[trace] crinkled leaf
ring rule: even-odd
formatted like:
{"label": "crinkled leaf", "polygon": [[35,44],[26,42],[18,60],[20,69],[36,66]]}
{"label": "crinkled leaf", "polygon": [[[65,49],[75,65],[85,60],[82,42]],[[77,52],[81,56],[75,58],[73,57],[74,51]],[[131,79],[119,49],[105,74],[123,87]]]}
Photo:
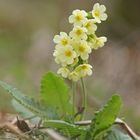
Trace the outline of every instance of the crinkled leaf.
{"label": "crinkled leaf", "polygon": [[59,120],[49,120],[44,122],[44,127],[57,129],[57,130],[61,131],[64,135],[70,138],[80,137],[84,137],[85,133],[86,135],[87,130],[84,128],[80,128],[80,127],[73,124],[71,124],[67,122]]}
{"label": "crinkled leaf", "polygon": [[69,102],[69,95],[68,93],[69,89],[67,85],[65,84],[63,79],[59,76],[51,72],[50,72],[46,74],[45,74],[42,79],[41,82],[41,92],[40,90],[42,99],[47,105],[50,105],[59,109],[60,112],[64,114],[69,113],[71,113],[72,109],[72,105]]}
{"label": "crinkled leaf", "polygon": [[132,140],[132,138],[128,135],[121,132],[120,130],[116,129],[112,129],[112,130],[108,132],[108,134],[102,139],[105,140]]}
{"label": "crinkled leaf", "polygon": [[88,135],[87,133],[87,138],[90,137],[89,140],[93,140],[97,138],[102,133],[106,130],[111,127],[115,120],[120,110],[121,106],[121,100],[120,96],[116,95],[114,95],[105,105],[103,108],[96,112],[92,121],[89,131]]}
{"label": "crinkled leaf", "polygon": [[42,118],[46,118],[50,119],[57,118],[53,116],[57,116],[55,114],[55,111],[51,108],[48,107],[47,109],[43,107],[37,102],[34,99],[27,96],[26,96],[19,91],[15,88],[8,84],[2,81],[0,81],[0,86],[4,88],[18,103],[22,105],[36,115]]}

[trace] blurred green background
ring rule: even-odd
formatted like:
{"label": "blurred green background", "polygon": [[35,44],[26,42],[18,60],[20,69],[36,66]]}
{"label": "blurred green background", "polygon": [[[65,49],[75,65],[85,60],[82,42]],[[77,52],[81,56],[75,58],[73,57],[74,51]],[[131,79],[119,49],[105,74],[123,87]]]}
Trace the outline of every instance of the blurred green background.
{"label": "blurred green background", "polygon": [[[99,1],[91,0],[0,0],[0,79],[17,87],[22,91],[27,94],[38,97],[39,91],[39,83],[42,75],[48,71],[56,71],[58,67],[55,63],[52,54],[54,49],[54,45],[52,41],[54,35],[59,33],[61,31],[68,31],[72,28],[68,22],[68,17],[74,9],[84,9],[88,11],[92,9],[94,3],[98,2],[106,5],[109,19],[98,26],[98,30],[97,34],[100,36],[104,35],[108,37],[108,41],[105,47],[94,52],[93,53],[90,58],[90,62],[94,67],[94,75],[86,79],[87,86],[89,97],[89,110],[94,110],[98,108],[98,106],[105,102],[112,94],[117,93],[121,95],[123,99],[124,105],[120,116],[124,116],[128,123],[134,130],[140,134],[140,106],[139,102],[140,98],[140,15],[139,0],[97,0]],[[7,112],[11,111],[10,98],[1,88],[0,93],[0,111]],[[80,99],[76,102],[79,103]]]}

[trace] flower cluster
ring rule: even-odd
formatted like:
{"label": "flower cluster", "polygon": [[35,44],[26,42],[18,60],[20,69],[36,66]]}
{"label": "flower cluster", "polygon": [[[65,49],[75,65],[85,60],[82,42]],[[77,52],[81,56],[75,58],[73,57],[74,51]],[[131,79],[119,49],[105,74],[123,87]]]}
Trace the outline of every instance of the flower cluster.
{"label": "flower cluster", "polygon": [[103,47],[105,42],[107,41],[107,38],[103,36],[104,37],[99,37],[94,33],[97,29],[97,24],[107,19],[107,14],[105,13],[106,9],[104,5],[99,5],[101,4],[97,3],[93,6],[93,10],[89,12],[87,12],[83,10],[74,10],[70,16],[69,17],[69,23],[73,24],[73,28],[68,34],[64,32],[60,32],[60,34],[59,35],[55,35],[53,40],[56,45],[55,48],[53,55],[55,58],[56,63],[61,65],[57,73],[62,75],[62,77],[67,78],[75,82],[79,80],[79,79],[88,75],[89,77],[92,73],[92,67],[88,62],[89,55],[92,51],[93,49],[97,49]]}

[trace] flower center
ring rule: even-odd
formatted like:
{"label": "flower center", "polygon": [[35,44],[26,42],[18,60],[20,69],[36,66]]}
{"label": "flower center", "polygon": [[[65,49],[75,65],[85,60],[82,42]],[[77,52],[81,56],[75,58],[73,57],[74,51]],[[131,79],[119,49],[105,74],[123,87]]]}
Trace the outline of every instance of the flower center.
{"label": "flower center", "polygon": [[66,50],[68,51],[65,51],[65,56],[70,57],[72,56],[72,52],[70,50]]}
{"label": "flower center", "polygon": [[68,44],[68,40],[64,38],[64,39],[61,40],[62,45],[64,45],[64,46]]}
{"label": "flower center", "polygon": [[85,50],[86,49],[82,46],[80,46],[79,49],[80,52],[84,52]]}
{"label": "flower center", "polygon": [[75,17],[77,21],[81,21],[82,20],[82,16],[80,15],[78,15]]}
{"label": "flower center", "polygon": [[95,16],[99,17],[100,15],[100,11],[98,10],[95,11]]}
{"label": "flower center", "polygon": [[81,68],[84,70],[87,69],[87,66],[83,65]]}
{"label": "flower center", "polygon": [[76,33],[79,37],[82,33],[82,30],[78,29],[77,28]]}
{"label": "flower center", "polygon": [[92,27],[91,26],[91,22],[89,22],[86,24],[86,28]]}

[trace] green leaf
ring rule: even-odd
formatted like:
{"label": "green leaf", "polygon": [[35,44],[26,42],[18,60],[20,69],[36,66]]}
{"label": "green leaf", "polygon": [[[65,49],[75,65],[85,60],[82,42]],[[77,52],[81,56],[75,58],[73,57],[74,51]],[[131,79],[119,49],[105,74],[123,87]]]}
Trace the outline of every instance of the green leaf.
{"label": "green leaf", "polygon": [[36,124],[40,121],[41,118],[39,117],[34,117],[32,116],[35,116],[35,114],[30,111],[22,105],[18,103],[15,99],[12,99],[12,104],[15,110],[24,118],[28,118],[32,117],[33,117],[32,120],[31,118],[30,121],[31,123]]}
{"label": "green leaf", "polygon": [[120,96],[116,95],[114,95],[106,104],[103,108],[96,112],[95,113],[94,117],[91,124],[88,135],[89,136],[91,140],[95,140],[102,133],[106,130],[111,127],[115,120],[120,110],[121,106],[121,100]]}
{"label": "green leaf", "polygon": [[105,140],[132,140],[132,138],[128,135],[121,132],[120,130],[116,129],[112,129],[112,130],[108,132],[108,134],[102,139]]}
{"label": "green leaf", "polygon": [[48,105],[50,105],[54,107],[59,109],[60,112],[64,114],[69,113],[73,112],[72,111],[72,106],[69,102],[69,92],[68,92],[69,90],[68,86],[65,84],[63,79],[57,75],[51,72],[50,72],[46,74],[45,74],[42,79],[41,82],[41,97],[44,102]]}
{"label": "green leaf", "polygon": [[84,128],[80,128],[79,126],[72,124],[69,123],[64,121],[58,120],[49,120],[44,122],[44,127],[51,128],[53,128],[59,130],[66,136],[70,138],[71,138],[80,137],[78,136],[82,137],[86,134],[87,130]]}
{"label": "green leaf", "polygon": [[32,112],[36,115],[42,118],[44,118],[53,119],[55,115],[54,116],[55,112],[55,111],[48,107],[46,111],[46,108],[43,107],[37,102],[33,99],[27,96],[26,96],[19,91],[17,89],[2,81],[0,81],[0,86],[4,88],[18,103],[22,105],[26,108]]}

